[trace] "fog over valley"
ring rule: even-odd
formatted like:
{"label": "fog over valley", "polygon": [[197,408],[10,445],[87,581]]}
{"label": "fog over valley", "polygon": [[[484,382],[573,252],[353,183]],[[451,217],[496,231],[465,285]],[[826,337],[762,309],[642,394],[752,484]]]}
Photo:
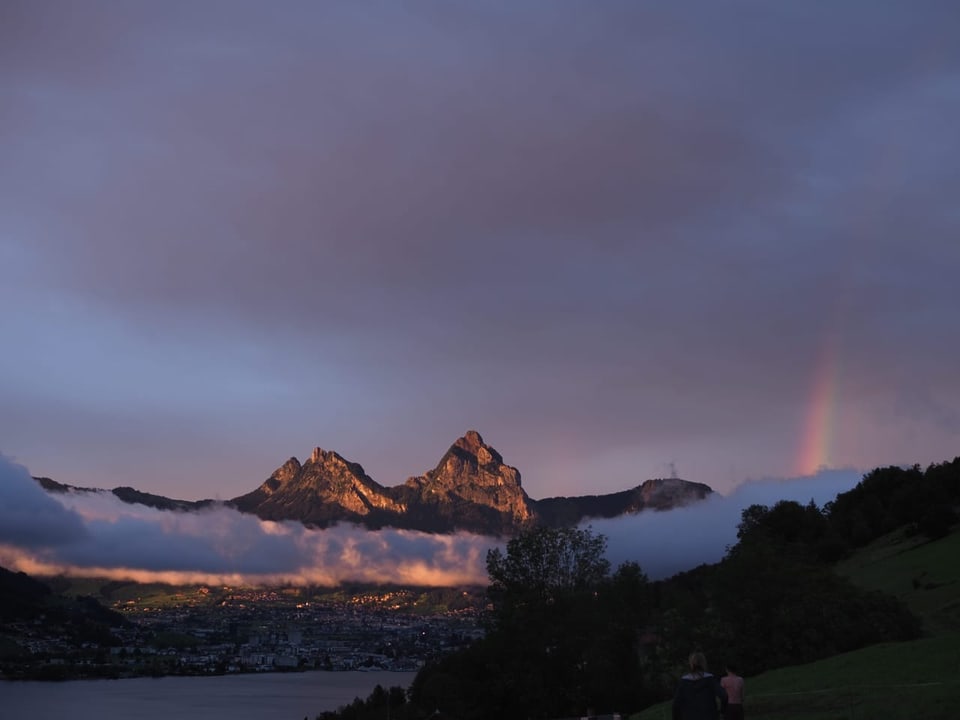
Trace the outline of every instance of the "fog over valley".
{"label": "fog over valley", "polygon": [[[327,529],[310,529],[295,521],[270,522],[218,504],[196,512],[173,512],[124,503],[110,492],[49,494],[34,481],[28,469],[0,455],[0,566],[42,576],[61,573],[149,582],[231,584],[304,584],[333,585],[348,581],[436,586],[483,585],[487,582],[485,563],[487,550],[504,544],[502,540],[466,533],[442,535],[392,529],[372,531],[344,523]],[[859,472],[830,470],[811,477],[743,482],[727,497],[716,493],[698,504],[665,512],[646,511],[630,516],[589,521],[594,530],[608,537],[608,557],[615,566],[627,561],[637,562],[653,580],[721,559],[727,546],[734,543],[741,511],[753,503],[772,504],[783,498],[822,505],[860,481]]]}

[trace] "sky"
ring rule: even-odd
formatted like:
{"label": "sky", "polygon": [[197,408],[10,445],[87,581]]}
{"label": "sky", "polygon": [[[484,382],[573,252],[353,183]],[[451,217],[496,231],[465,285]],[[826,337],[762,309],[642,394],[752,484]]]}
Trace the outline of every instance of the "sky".
{"label": "sky", "polygon": [[[127,486],[177,499],[231,498],[253,490],[290,456],[306,459],[314,446],[337,451],[387,487],[432,468],[455,439],[474,428],[520,473],[530,497],[607,493],[675,474],[732,496],[752,483],[943,461],[960,455],[960,50],[957,2],[503,2],[123,1],[6,0],[0,4],[0,450],[7,465],[78,487]],[[44,510],[64,517],[60,532],[97,537],[97,515],[61,505]],[[301,529],[283,528],[257,538],[318,553]],[[293,568],[303,559],[285,545]]]}

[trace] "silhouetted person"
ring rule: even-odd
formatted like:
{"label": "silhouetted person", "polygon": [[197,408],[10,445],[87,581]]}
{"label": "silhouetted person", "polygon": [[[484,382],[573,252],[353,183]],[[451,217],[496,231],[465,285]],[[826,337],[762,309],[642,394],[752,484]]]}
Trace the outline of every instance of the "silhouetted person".
{"label": "silhouetted person", "polygon": [[726,674],[720,681],[721,685],[727,694],[728,702],[727,708],[724,716],[726,720],[743,720],[744,716],[743,702],[744,700],[744,679],[738,675],[734,666],[728,663],[726,666]]}
{"label": "silhouetted person", "polygon": [[720,713],[727,710],[727,694],[716,677],[706,671],[706,661],[703,653],[695,652],[689,656],[690,672],[682,676],[675,693],[672,708],[672,720],[717,720]]}

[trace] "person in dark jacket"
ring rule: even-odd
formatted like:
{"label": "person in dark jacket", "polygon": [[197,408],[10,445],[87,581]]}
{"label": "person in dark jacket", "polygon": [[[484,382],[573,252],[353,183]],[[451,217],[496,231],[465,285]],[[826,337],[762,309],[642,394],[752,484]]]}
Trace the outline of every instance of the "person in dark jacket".
{"label": "person in dark jacket", "polygon": [[719,679],[706,671],[706,659],[702,653],[694,652],[689,657],[690,672],[683,675],[677,687],[672,706],[672,720],[716,720],[727,708],[727,694],[720,684]]}

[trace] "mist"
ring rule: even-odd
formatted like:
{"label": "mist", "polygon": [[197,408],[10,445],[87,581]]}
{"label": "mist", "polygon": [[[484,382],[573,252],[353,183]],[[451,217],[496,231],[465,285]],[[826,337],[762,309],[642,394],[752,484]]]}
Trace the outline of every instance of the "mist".
{"label": "mist", "polygon": [[26,468],[0,458],[0,564],[11,569],[39,575],[62,574],[178,584],[196,583],[336,585],[348,581],[436,586],[476,585],[486,583],[485,555],[498,541],[473,534],[437,535],[391,529],[372,531],[346,524],[320,530],[304,527],[300,522],[268,522],[221,505],[195,512],[173,512],[124,503],[107,491],[48,494],[32,478]]}
{"label": "mist", "polygon": [[[486,585],[486,551],[504,545],[499,539],[467,533],[437,535],[396,529],[368,530],[347,523],[324,529],[309,529],[300,523],[264,521],[219,504],[197,512],[173,512],[124,503],[107,491],[48,494],[32,478],[27,469],[0,456],[0,566],[37,575],[93,576],[144,582],[268,585],[273,584],[310,584],[332,586],[346,582],[391,583],[423,586]],[[745,482],[727,497],[717,494],[693,506],[665,512],[645,512],[627,517],[583,523],[608,538],[608,558],[614,567],[626,561],[637,562],[652,580],[662,578],[701,564],[718,562],[735,539],[741,511],[754,502],[770,505],[782,499],[823,504],[861,479],[856,471],[824,471],[813,477]]]}
{"label": "mist", "polygon": [[722,559],[728,547],[736,543],[737,528],[743,510],[753,504],[772,505],[781,500],[792,500],[806,504],[812,500],[820,507],[856,485],[863,476],[858,470],[823,470],[812,476],[795,478],[752,480],[741,484],[729,495],[713,494],[703,501],[693,505],[668,511],[642,512],[636,515],[591,521],[588,525],[608,538],[608,558],[614,567],[624,562],[637,562],[650,579],[661,579],[705,563],[715,563]]}

